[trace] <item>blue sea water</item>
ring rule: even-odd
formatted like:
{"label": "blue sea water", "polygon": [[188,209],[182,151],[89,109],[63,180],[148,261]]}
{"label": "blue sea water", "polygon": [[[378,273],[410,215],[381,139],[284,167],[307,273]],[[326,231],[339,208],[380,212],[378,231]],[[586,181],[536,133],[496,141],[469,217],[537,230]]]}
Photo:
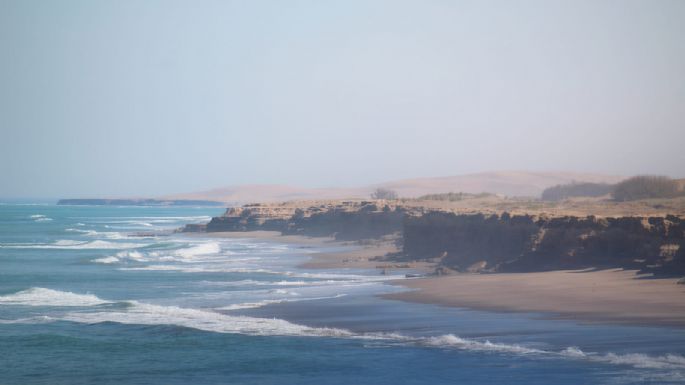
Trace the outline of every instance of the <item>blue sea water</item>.
{"label": "blue sea water", "polygon": [[185,223],[201,223],[222,212],[221,208],[108,207],[2,204],[0,208],[0,384],[495,384],[657,384],[685,382],[685,334],[684,329],[609,325],[588,325],[549,319],[539,314],[494,313],[385,300],[376,295],[404,289],[386,284],[387,279],[400,278],[362,270],[309,270],[296,267],[311,253],[334,248],[305,246],[247,238],[222,238],[172,233]]}

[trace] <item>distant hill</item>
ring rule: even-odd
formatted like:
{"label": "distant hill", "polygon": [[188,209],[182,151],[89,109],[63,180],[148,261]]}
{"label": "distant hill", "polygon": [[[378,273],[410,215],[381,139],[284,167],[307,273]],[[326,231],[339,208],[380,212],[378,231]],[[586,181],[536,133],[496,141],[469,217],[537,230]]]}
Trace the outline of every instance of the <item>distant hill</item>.
{"label": "distant hill", "polygon": [[375,189],[382,187],[396,191],[400,197],[417,197],[422,195],[452,192],[462,192],[475,194],[485,192],[510,196],[520,196],[539,197],[544,189],[556,185],[574,182],[615,183],[625,179],[621,176],[567,172],[543,172],[504,171],[500,172],[487,172],[455,176],[406,179],[353,188],[309,188],[285,185],[247,185],[233,186],[191,193],[170,195],[159,199],[184,199],[217,201],[233,204],[252,202],[269,202],[295,200],[368,198]]}
{"label": "distant hill", "polygon": [[225,203],[216,201],[204,200],[168,200],[146,199],[88,199],[60,199],[57,203],[57,205],[73,205],[112,206],[221,206]]}
{"label": "distant hill", "polygon": [[296,200],[306,200],[368,197],[372,189],[366,188],[308,188],[284,185],[270,184],[261,184],[259,185],[246,185],[232,186],[197,192],[171,195],[163,197],[162,199],[183,199],[219,201],[231,204],[236,204],[254,202],[276,202]]}
{"label": "distant hill", "polygon": [[413,197],[428,194],[451,192],[462,192],[475,194],[485,192],[510,196],[520,196],[539,197],[544,189],[551,186],[573,182],[614,183],[626,179],[621,176],[568,172],[536,172],[514,171],[504,171],[500,172],[488,172],[455,176],[428,178],[421,178],[393,181],[381,184],[380,186],[397,191],[400,196]]}

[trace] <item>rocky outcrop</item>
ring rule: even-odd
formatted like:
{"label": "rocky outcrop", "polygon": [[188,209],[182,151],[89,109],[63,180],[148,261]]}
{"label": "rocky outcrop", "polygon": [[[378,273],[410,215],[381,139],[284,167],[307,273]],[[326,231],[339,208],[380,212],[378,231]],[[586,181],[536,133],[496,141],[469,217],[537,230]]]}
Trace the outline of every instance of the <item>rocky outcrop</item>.
{"label": "rocky outcrop", "polygon": [[400,258],[436,261],[445,272],[453,270],[472,272],[506,272],[563,269],[619,267],[652,272],[664,275],[685,275],[685,223],[681,216],[630,216],[618,217],[527,215],[468,213],[457,213],[438,210],[434,211],[393,201],[374,201],[350,201],[294,202],[275,204],[253,204],[228,209],[223,216],[213,218],[204,228],[200,225],[189,225],[184,231],[243,231],[266,230],[298,235],[334,237],[339,240],[363,240],[398,233],[402,234],[403,252]]}
{"label": "rocky outcrop", "polygon": [[424,215],[405,217],[403,230],[405,254],[414,258],[440,258],[441,265],[463,271],[479,266],[486,271],[527,271],[595,267],[615,267],[634,268],[666,274],[685,274],[685,223],[680,217],[623,217],[619,218],[573,217],[557,217],[553,218],[523,215],[513,216],[506,213],[499,215],[460,215],[443,212],[431,212]]}
{"label": "rocky outcrop", "polygon": [[408,211],[399,206],[382,201],[344,201],[339,203],[327,203],[302,207],[295,204],[254,204],[228,209],[223,216],[213,218],[207,226],[207,231],[211,232],[224,231],[249,231],[260,230],[279,231],[285,234],[292,234],[312,236],[332,236],[339,240],[353,240],[375,238],[401,231],[404,215]]}
{"label": "rocky outcrop", "polygon": [[284,231],[287,227],[287,223],[294,215],[297,208],[290,206],[281,206],[271,205],[253,204],[227,209],[223,216],[213,218],[207,225],[207,232],[232,231],[253,231],[257,230],[276,231]]}
{"label": "rocky outcrop", "polygon": [[180,228],[180,232],[189,232],[187,233],[194,232],[206,232],[207,230],[207,224],[186,224],[181,230]]}

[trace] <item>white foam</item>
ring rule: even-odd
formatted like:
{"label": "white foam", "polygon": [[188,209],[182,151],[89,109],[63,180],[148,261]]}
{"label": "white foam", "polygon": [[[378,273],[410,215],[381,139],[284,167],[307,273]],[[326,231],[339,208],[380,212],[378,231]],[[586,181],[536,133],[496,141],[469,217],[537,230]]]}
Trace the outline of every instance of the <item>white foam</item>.
{"label": "white foam", "polygon": [[452,334],[442,335],[443,336],[429,337],[425,338],[421,343],[429,346],[444,347],[454,347],[467,350],[480,351],[486,351],[507,353],[528,354],[534,353],[537,354],[545,353],[545,351],[529,348],[514,344],[493,343],[487,340],[483,342],[461,338]]}
{"label": "white foam", "polygon": [[112,216],[108,217],[98,217],[98,219],[103,220],[110,219],[114,219],[114,221],[107,221],[107,223],[127,223],[151,220],[163,220],[186,221],[207,221],[211,220],[211,216],[145,216],[125,217]]}
{"label": "white foam", "polygon": [[102,225],[106,228],[127,229],[136,228],[140,229],[141,228],[151,228],[155,226],[147,221],[133,220],[135,221],[127,220],[124,221],[116,220],[114,221],[95,221],[90,223],[93,223]]}
{"label": "white foam", "polygon": [[86,236],[93,237],[97,237],[111,239],[115,240],[118,239],[127,239],[128,237],[123,234],[119,232],[99,232],[95,230],[85,230],[73,228],[66,228],[65,231],[68,232],[74,232],[82,234]]}
{"label": "white foam", "polygon": [[118,240],[121,239],[127,239],[129,238],[125,235],[119,232],[101,232],[93,236],[103,236],[108,239]]}
{"label": "white foam", "polygon": [[[188,264],[199,262],[214,262],[218,260],[221,262],[237,262],[232,260],[227,261],[223,260],[226,256],[231,253],[227,251],[222,253],[220,245],[214,242],[204,243],[176,250],[156,251],[149,251],[145,253],[138,251],[121,251],[114,256],[121,262],[129,260],[140,262],[180,262],[184,265],[165,265],[165,264],[124,268],[126,270],[158,270],[162,271],[175,270],[186,272],[201,272],[212,271],[216,269],[210,267],[206,268],[199,266],[188,266]],[[259,260],[259,258],[245,258],[238,261],[246,261]],[[147,245],[139,245],[142,247]]]}
{"label": "white foam", "polygon": [[318,273],[296,272],[287,271],[282,274],[292,277],[300,278],[323,279],[341,279],[370,282],[378,282],[391,280],[404,279],[405,275],[385,275],[381,276],[377,275],[361,275],[349,274],[327,273]]}
{"label": "white foam", "polygon": [[81,241],[69,240],[59,240],[53,243],[54,246],[72,246],[85,244],[86,242]]}
{"label": "white foam", "polygon": [[44,215],[40,214],[34,214],[36,215],[32,215],[29,217],[35,221],[35,222],[39,222],[52,221],[53,219]]}
{"label": "white foam", "polygon": [[89,241],[59,240],[51,244],[8,244],[0,245],[0,247],[6,248],[23,249],[128,249],[148,246],[143,244],[129,243],[119,243],[100,240]]}
{"label": "white foam", "polygon": [[37,287],[4,296],[0,296],[0,304],[7,305],[45,306],[93,306],[112,302],[103,300],[94,295],[88,294],[80,294]]}
{"label": "white foam", "polygon": [[585,358],[586,354],[581,350],[577,347],[568,347],[560,352],[560,354],[565,356],[577,358]]}
{"label": "white foam", "polygon": [[66,228],[65,231],[70,232],[75,232],[83,234],[90,236],[97,236],[99,233],[97,231],[93,230],[85,230],[73,228]]}
{"label": "white foam", "polygon": [[639,368],[662,369],[685,369],[685,357],[673,354],[669,354],[658,356],[650,356],[645,354],[635,353],[621,354],[609,353],[601,357],[601,359],[612,364],[627,365]]}
{"label": "white foam", "polygon": [[52,317],[48,316],[34,316],[36,317],[31,317],[16,319],[7,320],[3,319],[0,319],[0,324],[38,324],[42,323],[53,322],[57,320]]}
{"label": "white foam", "polygon": [[271,299],[264,300],[257,302],[244,303],[229,305],[223,307],[215,308],[218,310],[237,310],[242,309],[257,308],[273,304],[296,302],[319,300],[328,299],[333,299],[343,297],[347,294],[338,294],[334,296],[319,297],[301,298],[293,298]]}
{"label": "white foam", "polygon": [[117,253],[117,257],[121,258],[128,259],[140,262],[143,262],[148,260],[141,252],[137,251],[124,251]]}
{"label": "white foam", "polygon": [[685,357],[674,354],[668,354],[655,356],[639,353],[624,353],[626,354],[612,353],[601,354],[595,353],[586,353],[576,347],[570,347],[560,352],[561,355],[574,358],[586,359],[592,361],[608,363],[616,365],[625,365],[637,368],[654,369],[685,369]]}
{"label": "white foam", "polygon": [[209,243],[204,243],[188,248],[177,250],[174,254],[180,257],[187,259],[191,259],[198,256],[204,256],[208,255],[217,254],[221,252],[221,248],[219,244],[215,242],[207,242]]}
{"label": "white foam", "polygon": [[236,286],[282,286],[291,287],[319,286],[338,285],[342,285],[358,283],[358,281],[352,280],[327,280],[305,281],[300,280],[296,281],[263,281],[247,279],[246,280],[232,281],[223,281],[219,282],[215,281],[202,281],[203,284],[214,286],[227,286],[231,287]]}
{"label": "white foam", "polygon": [[173,265],[163,264],[158,265],[154,265],[138,267],[119,268],[122,270],[159,271],[178,271],[188,273],[258,273],[279,275],[284,273],[267,269],[255,268],[226,268],[218,267],[196,266]]}
{"label": "white foam", "polygon": [[73,312],[65,315],[62,320],[89,324],[105,322],[115,322],[125,324],[154,325],[174,325],[212,332],[225,333],[235,333],[253,335],[317,336],[333,336],[340,337],[353,335],[348,331],[340,329],[316,328],[295,324],[279,319],[270,319],[239,316],[231,316],[211,311],[176,307],[177,306],[159,306],[131,301],[131,306],[124,312]]}
{"label": "white foam", "polygon": [[[637,353],[620,354],[614,353],[586,353],[576,347],[570,347],[558,352],[531,348],[515,344],[507,344],[463,338],[451,334],[428,337],[414,337],[393,333],[354,333],[345,329],[309,327],[274,318],[272,319],[228,315],[209,310],[195,309],[147,304],[134,301],[127,301],[131,305],[124,311],[71,312],[61,317],[36,317],[14,320],[2,320],[0,323],[35,323],[59,320],[91,324],[105,322],[113,322],[125,324],[156,325],[174,325],[212,332],[254,335],[310,336],[360,339],[421,346],[482,352],[486,353],[552,357],[583,360],[646,369],[658,369],[685,370],[685,357],[674,354],[655,356]],[[90,294],[83,295],[40,288],[34,288],[20,292],[0,297],[0,304],[19,304],[35,306],[89,306],[110,303]],[[231,310],[262,306],[284,300],[267,300],[259,302],[226,306],[220,310]],[[313,300],[319,298],[309,298],[297,300]]]}
{"label": "white foam", "polygon": [[117,257],[113,256],[106,256],[108,257],[98,258],[93,260],[93,262],[98,263],[107,264],[111,264],[120,262],[120,261]]}
{"label": "white foam", "polygon": [[128,261],[129,260],[139,262],[145,262],[149,260],[141,252],[133,250],[134,251],[122,251],[117,253],[113,256],[109,256],[93,260],[93,262],[99,263],[110,264]]}

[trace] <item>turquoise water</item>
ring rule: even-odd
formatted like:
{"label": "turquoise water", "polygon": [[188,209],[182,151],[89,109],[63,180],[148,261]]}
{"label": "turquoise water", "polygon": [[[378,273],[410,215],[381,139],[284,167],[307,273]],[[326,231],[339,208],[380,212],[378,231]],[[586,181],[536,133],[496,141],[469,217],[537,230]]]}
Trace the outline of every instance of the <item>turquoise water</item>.
{"label": "turquoise water", "polygon": [[680,329],[577,324],[572,322],[546,319],[540,314],[504,314],[390,301],[375,296],[402,289],[384,283],[393,277],[362,270],[307,270],[296,267],[311,253],[331,248],[309,247],[252,239],[215,239],[204,236],[175,234],[171,231],[187,223],[201,223],[222,212],[218,208],[92,207],[0,204],[0,384],[229,384],[424,384],[600,384],[685,383],[685,333]]}

